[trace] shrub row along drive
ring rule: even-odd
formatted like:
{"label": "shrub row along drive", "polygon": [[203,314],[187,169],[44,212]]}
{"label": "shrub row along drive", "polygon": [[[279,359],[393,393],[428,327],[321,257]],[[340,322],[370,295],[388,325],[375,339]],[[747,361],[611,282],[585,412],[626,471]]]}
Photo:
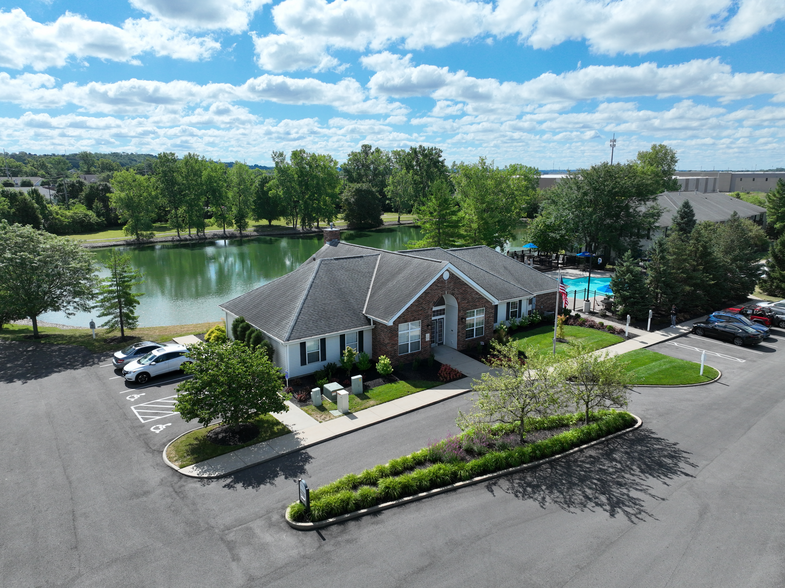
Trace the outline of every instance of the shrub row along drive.
{"label": "shrub row along drive", "polygon": [[[310,512],[298,501],[287,508],[287,519],[297,522],[318,522],[431,490],[516,467],[553,456],[630,427],[636,422],[636,418],[626,412],[603,410],[590,413],[590,423],[533,443],[522,443],[514,425],[500,424],[484,430],[468,429],[459,435],[442,440],[414,453],[364,471],[359,474],[351,474],[310,492]],[[580,413],[532,419],[527,425],[527,431],[572,427],[586,416]]]}

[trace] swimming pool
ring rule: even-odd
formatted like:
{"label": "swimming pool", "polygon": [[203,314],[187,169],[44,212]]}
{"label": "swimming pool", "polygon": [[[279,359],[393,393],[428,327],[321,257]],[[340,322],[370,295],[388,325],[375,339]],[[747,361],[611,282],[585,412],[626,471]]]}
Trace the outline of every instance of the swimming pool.
{"label": "swimming pool", "polygon": [[[583,276],[582,278],[570,279],[564,279],[565,286],[567,287],[568,295],[577,290],[580,293],[584,293],[587,286],[588,278]],[[590,282],[590,286],[592,293],[598,288],[604,285],[609,285],[611,281],[611,277],[596,277],[592,276]]]}

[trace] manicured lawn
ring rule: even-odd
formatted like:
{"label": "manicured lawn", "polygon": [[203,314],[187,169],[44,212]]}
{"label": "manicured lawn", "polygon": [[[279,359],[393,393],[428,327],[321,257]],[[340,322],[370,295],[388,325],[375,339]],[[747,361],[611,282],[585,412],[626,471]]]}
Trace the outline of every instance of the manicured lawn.
{"label": "manicured lawn", "polygon": [[[564,354],[570,345],[581,343],[587,351],[593,351],[624,341],[623,337],[595,329],[575,326],[565,326],[565,337],[569,343],[556,342],[556,354]],[[552,352],[553,344],[553,325],[546,325],[527,331],[512,334],[511,339],[516,340],[519,348],[523,349],[527,348],[539,352]]]}
{"label": "manicured lawn", "polygon": [[717,377],[719,373],[716,369],[706,365],[704,367],[704,375],[700,376],[700,364],[667,356],[647,349],[639,349],[621,355],[619,360],[627,364],[629,370],[633,376],[635,385],[680,385],[701,383],[709,381]]}
{"label": "manicured lawn", "polygon": [[52,327],[39,327],[39,334],[44,335],[39,339],[32,339],[33,330],[31,326],[15,325],[6,325],[0,332],[0,339],[38,343],[69,345],[80,345],[96,353],[119,350],[137,341],[148,340],[164,343],[169,341],[175,337],[204,334],[217,323],[211,322],[186,325],[172,326],[148,327],[140,328],[132,331],[126,330],[126,339],[119,342],[119,330],[107,336],[104,329],[96,329],[96,340],[89,329],[63,329]]}
{"label": "manicured lawn", "polygon": [[192,431],[179,438],[167,448],[167,458],[178,467],[184,467],[252,445],[282,436],[290,432],[286,426],[269,414],[265,414],[251,421],[259,427],[259,435],[253,440],[244,444],[230,446],[216,445],[207,440],[206,436],[208,432],[220,425],[213,425]]}
{"label": "manicured lawn", "polygon": [[772,296],[765,294],[757,286],[753,294],[754,296],[766,301],[775,302],[780,300],[783,298],[776,296]]}
{"label": "manicured lawn", "polygon": [[[443,382],[415,380],[407,381],[403,380],[380,386],[358,396],[349,394],[349,412],[357,412],[367,408],[419,392],[439,385]],[[309,404],[301,408],[304,411],[318,421],[325,421],[336,417],[328,411],[337,410],[337,405],[323,397],[323,404],[319,408]]]}

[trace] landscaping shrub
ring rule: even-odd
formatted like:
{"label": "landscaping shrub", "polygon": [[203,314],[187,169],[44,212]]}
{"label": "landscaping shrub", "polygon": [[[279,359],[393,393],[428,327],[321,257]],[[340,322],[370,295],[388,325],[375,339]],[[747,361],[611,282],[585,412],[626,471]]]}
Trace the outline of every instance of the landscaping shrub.
{"label": "landscaping shrub", "polygon": [[440,381],[447,383],[463,377],[463,374],[458,370],[447,364],[443,364],[438,373],[438,377]]}
{"label": "landscaping shrub", "polygon": [[355,364],[356,352],[353,348],[347,346],[344,350],[341,359],[341,365],[350,377],[353,368]]}
{"label": "landscaping shrub", "polygon": [[251,329],[246,336],[246,344],[253,349],[256,349],[264,340],[262,333],[257,329]]}
{"label": "landscaping shrub", "polygon": [[245,343],[247,334],[253,327],[248,323],[244,321],[238,325],[236,339]]}
{"label": "landscaping shrub", "polygon": [[325,365],[323,369],[326,373],[326,377],[331,378],[336,374],[339,368],[338,364],[334,362],[330,362]]}
{"label": "landscaping shrub", "polygon": [[433,367],[433,366],[435,362],[435,357],[433,353],[431,353],[428,358],[427,362],[429,367]]}
{"label": "landscaping shrub", "polygon": [[[631,426],[636,421],[629,413],[604,410],[591,413],[589,424],[532,444],[512,446],[516,439],[512,434],[515,424],[497,425],[486,430],[468,430],[460,435],[448,437],[410,455],[392,460],[386,465],[378,465],[359,474],[351,474],[311,492],[311,512],[307,513],[298,502],[289,507],[289,517],[296,521],[319,521],[465,480],[515,467],[555,455]],[[529,430],[548,429],[572,425],[584,417],[581,413],[533,419],[527,426]],[[470,452],[483,451],[483,456],[473,459],[463,447],[471,447]],[[416,469],[429,463],[428,467]]]}
{"label": "landscaping shrub", "polygon": [[365,371],[371,368],[372,365],[370,357],[367,353],[363,352],[357,356],[357,363],[359,371]]}
{"label": "landscaping shrub", "polygon": [[393,367],[389,358],[383,355],[384,356],[380,356],[377,362],[376,369],[379,374],[383,376],[387,376],[391,374],[393,370]]}
{"label": "landscaping shrub", "polygon": [[616,328],[612,325],[607,325],[606,328],[607,331],[611,333],[615,333],[616,332]]}
{"label": "landscaping shrub", "polygon": [[232,323],[231,328],[232,335],[235,340],[244,340],[240,338],[239,326],[246,322],[244,317],[240,316],[235,319]]}
{"label": "landscaping shrub", "polygon": [[586,326],[588,321],[586,318],[581,317],[581,318],[578,319],[578,322],[579,326]]}
{"label": "landscaping shrub", "polygon": [[270,362],[274,362],[273,361],[275,350],[272,344],[269,340],[263,339],[259,345],[257,350],[260,352],[265,354]]}
{"label": "landscaping shrub", "polygon": [[209,330],[205,335],[205,341],[211,342],[222,343],[227,342],[227,335],[225,327],[222,322]]}

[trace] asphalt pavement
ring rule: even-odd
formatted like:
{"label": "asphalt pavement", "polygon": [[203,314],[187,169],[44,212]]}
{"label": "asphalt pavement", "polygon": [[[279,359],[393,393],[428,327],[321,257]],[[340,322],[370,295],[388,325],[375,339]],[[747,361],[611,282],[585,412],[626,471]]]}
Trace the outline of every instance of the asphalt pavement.
{"label": "asphalt pavement", "polygon": [[[644,420],[642,429],[602,446],[540,468],[315,532],[293,532],[283,520],[284,507],[296,499],[296,479],[303,477],[314,487],[415,450],[456,431],[455,415],[471,403],[471,395],[459,396],[217,480],[193,480],[177,474],[161,461],[161,449],[187,424],[175,416],[153,419],[156,407],[147,403],[171,397],[176,383],[160,381],[141,389],[114,377],[107,358],[73,348],[0,342],[0,444],[5,447],[0,464],[1,527],[0,586],[37,586],[393,586],[784,586],[785,515],[780,507],[785,478],[785,405],[783,401],[785,363],[777,359],[785,332],[775,328],[775,336],[758,348],[745,348],[689,335],[655,344],[654,350],[696,361],[706,349],[707,363],[722,370],[721,380],[711,385],[685,388],[643,388],[633,392],[630,410]],[[155,424],[169,425],[154,433]]]}

